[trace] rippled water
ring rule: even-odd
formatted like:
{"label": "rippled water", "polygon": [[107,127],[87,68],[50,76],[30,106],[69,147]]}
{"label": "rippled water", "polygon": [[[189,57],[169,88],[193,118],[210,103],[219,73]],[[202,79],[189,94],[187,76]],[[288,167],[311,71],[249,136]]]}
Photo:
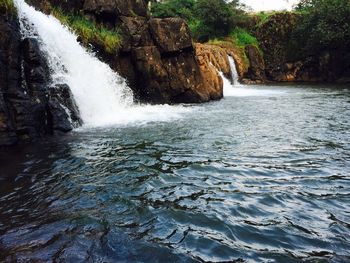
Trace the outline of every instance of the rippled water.
{"label": "rippled water", "polygon": [[350,262],[350,91],[344,87],[277,87],[251,88],[218,102],[188,107],[181,117],[175,120],[123,125],[125,126],[81,130],[67,136],[16,149],[2,150],[0,156],[0,261],[9,262],[31,260],[42,262],[208,262]]}

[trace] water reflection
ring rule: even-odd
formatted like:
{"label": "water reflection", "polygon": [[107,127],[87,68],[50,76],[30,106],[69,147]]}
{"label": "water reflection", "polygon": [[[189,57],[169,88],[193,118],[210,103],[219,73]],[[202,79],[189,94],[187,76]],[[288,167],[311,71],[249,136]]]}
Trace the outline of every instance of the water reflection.
{"label": "water reflection", "polygon": [[232,97],[216,103],[206,104],[175,122],[163,122],[121,127],[80,131],[63,139],[47,141],[16,152],[1,152],[2,167],[0,203],[0,260],[9,262],[27,259],[46,261],[83,262],[220,262],[235,261],[260,262],[265,261],[288,262],[312,261],[321,262],[345,262],[350,260],[350,212],[350,140],[348,116],[350,112],[349,93],[339,90],[278,88],[279,93],[269,96]]}

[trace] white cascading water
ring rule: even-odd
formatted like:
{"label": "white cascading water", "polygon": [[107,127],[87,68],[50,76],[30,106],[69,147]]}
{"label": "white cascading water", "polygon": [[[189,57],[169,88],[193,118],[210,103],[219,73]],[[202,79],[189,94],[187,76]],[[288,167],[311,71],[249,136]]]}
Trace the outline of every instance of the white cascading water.
{"label": "white cascading water", "polygon": [[240,84],[239,81],[239,77],[234,59],[230,56],[228,56],[228,58],[231,70],[231,77],[232,81],[226,78],[223,73],[220,73],[223,79],[224,85],[224,97],[239,97],[260,96],[269,96],[278,94],[282,93],[279,91],[267,90],[261,87],[258,88]]}
{"label": "white cascading water", "polygon": [[[22,29],[24,36],[33,36],[37,34],[42,50],[47,54],[54,84],[64,83],[69,85],[80,112],[81,117],[85,126],[95,126],[121,124],[133,122],[164,121],[175,118],[181,117],[182,114],[190,109],[179,106],[175,107],[166,105],[160,106],[142,106],[133,104],[133,96],[132,92],[123,79],[106,64],[97,59],[94,55],[81,46],[77,40],[77,36],[64,26],[53,16],[48,16],[36,10],[30,6],[23,0],[15,0],[19,16],[22,23]],[[23,21],[30,24],[31,29],[23,25]]]}
{"label": "white cascading water", "polygon": [[240,84],[238,80],[239,78],[238,72],[237,71],[235,62],[232,56],[228,56],[228,59],[231,71],[231,80],[227,79],[221,71],[220,74],[222,78],[224,83],[223,87],[224,97],[235,96],[237,96],[238,92],[239,91],[237,87],[241,85]]}
{"label": "white cascading water", "polygon": [[232,81],[233,86],[238,86],[240,85],[239,80],[239,76],[237,71],[237,67],[236,66],[235,61],[232,56],[228,56],[229,63],[231,71],[231,75]]}

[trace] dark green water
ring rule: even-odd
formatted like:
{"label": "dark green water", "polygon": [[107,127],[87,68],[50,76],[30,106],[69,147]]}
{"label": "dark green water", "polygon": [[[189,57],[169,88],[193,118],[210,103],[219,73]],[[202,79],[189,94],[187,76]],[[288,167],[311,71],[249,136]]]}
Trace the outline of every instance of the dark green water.
{"label": "dark green water", "polygon": [[152,122],[140,125],[132,124],[115,127],[82,130],[67,136],[16,149],[2,150],[0,154],[0,262],[208,262],[350,262],[350,90],[345,87],[276,87],[265,90],[252,89],[248,92],[238,91],[241,96],[227,97],[223,101],[196,106],[189,106],[181,118],[165,122]]}

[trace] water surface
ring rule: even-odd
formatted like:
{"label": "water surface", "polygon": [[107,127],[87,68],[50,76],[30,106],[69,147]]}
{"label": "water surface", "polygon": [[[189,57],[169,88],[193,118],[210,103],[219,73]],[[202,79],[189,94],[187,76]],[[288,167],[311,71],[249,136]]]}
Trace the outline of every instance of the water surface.
{"label": "water surface", "polygon": [[168,119],[164,115],[158,120],[127,122],[112,127],[80,129],[70,135],[0,152],[0,261],[9,262],[36,260],[40,262],[297,262],[350,262],[350,91],[345,87],[272,86],[266,87],[238,88],[222,101],[200,105],[184,106],[179,115]]}

